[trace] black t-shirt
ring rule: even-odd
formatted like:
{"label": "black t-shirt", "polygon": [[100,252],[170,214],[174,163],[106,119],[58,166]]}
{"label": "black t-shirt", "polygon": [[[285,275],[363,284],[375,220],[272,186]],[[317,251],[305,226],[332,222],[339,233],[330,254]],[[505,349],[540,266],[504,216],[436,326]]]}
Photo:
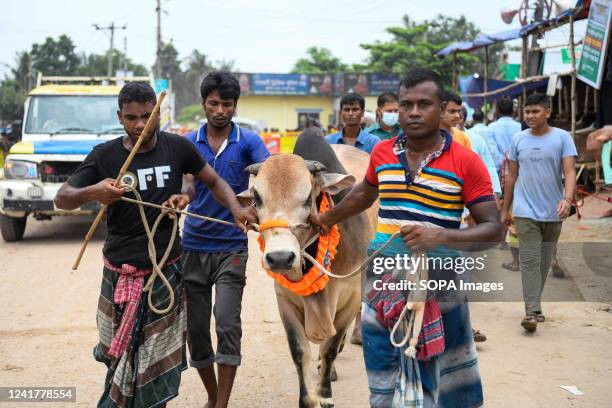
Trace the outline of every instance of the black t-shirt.
{"label": "black t-shirt", "polygon": [[[181,192],[183,174],[197,174],[202,170],[206,163],[194,145],[188,140],[180,136],[159,131],[156,144],[150,151],[136,154],[123,179],[124,183],[134,186],[141,195],[143,201],[161,204],[172,195]],[[116,265],[127,264],[142,268],[151,266],[147,246],[148,241],[137,204],[120,201],[109,206],[107,210],[107,235],[103,251],[106,258]],[[67,181],[72,187],[82,188],[96,183],[106,178],[116,178],[130,152],[123,146],[122,136],[95,147]],[[161,258],[170,240],[173,223],[167,216],[163,218],[155,235],[158,262]],[[145,206],[145,213],[151,229],[161,210]],[[168,260],[180,256],[182,249],[178,233]],[[133,198],[133,194],[128,192],[125,196]]]}

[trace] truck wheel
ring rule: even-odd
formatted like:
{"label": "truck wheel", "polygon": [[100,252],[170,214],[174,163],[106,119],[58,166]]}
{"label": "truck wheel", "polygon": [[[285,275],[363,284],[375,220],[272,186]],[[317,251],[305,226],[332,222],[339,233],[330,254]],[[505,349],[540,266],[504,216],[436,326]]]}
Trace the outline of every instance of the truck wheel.
{"label": "truck wheel", "polygon": [[6,215],[0,214],[0,231],[3,238],[6,242],[13,242],[22,240],[24,233],[26,225],[27,216],[17,218],[8,216]]}

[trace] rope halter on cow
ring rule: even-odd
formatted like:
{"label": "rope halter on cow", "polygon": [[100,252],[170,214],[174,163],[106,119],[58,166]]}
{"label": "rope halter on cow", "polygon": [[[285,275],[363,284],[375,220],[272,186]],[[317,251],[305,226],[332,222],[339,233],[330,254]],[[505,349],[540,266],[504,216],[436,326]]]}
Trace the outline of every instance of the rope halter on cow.
{"label": "rope halter on cow", "polygon": [[[340,235],[338,226],[334,225],[329,234],[322,236],[316,234],[310,238],[301,250],[301,256],[310,260],[313,264],[300,280],[295,282],[290,280],[279,274],[266,269],[267,274],[271,277],[281,286],[301,296],[306,296],[322,291],[329,281],[329,277],[325,272],[325,268],[330,268],[332,262],[337,252],[337,247],[340,241]],[[311,224],[295,224],[291,225],[288,221],[275,219],[265,221],[259,225],[259,232],[274,228],[300,228],[302,227],[311,228]],[[323,194],[319,208],[319,212],[323,213],[329,210],[333,205],[331,197],[327,194]],[[315,259],[306,252],[306,249],[318,240]],[[261,235],[257,238],[263,253],[265,249],[265,243]],[[322,263],[326,267],[319,267]]]}

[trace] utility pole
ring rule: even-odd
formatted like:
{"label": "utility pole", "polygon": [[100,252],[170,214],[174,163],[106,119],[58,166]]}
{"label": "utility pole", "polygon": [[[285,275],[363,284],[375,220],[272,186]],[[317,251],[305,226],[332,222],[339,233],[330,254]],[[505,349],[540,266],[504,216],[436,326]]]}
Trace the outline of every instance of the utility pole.
{"label": "utility pole", "polygon": [[110,30],[110,48],[108,54],[108,61],[107,76],[112,78],[113,74],[113,62],[114,40],[114,34],[115,30],[125,30],[127,27],[127,25],[121,26],[116,26],[113,21],[108,27],[102,27],[97,24],[93,24],[96,30]]}
{"label": "utility pole", "polygon": [[127,71],[127,37],[124,37],[124,50],[123,54],[124,54],[122,63],[122,67],[123,71]]}
{"label": "utility pole", "polygon": [[[529,63],[527,76],[534,76],[539,74],[539,68],[544,54],[540,51],[529,51]],[[546,5],[544,0],[536,0],[534,7],[533,22],[538,22],[544,20],[544,13]],[[534,32],[531,37],[531,50],[538,48],[538,39],[540,36],[540,32]]]}
{"label": "utility pole", "polygon": [[156,9],[157,17],[157,44],[156,67],[156,73],[157,79],[160,79],[162,75],[162,69],[161,64],[162,60],[161,55],[162,44],[161,33],[161,11],[162,13],[161,4],[161,0],[156,0],[157,5]]}

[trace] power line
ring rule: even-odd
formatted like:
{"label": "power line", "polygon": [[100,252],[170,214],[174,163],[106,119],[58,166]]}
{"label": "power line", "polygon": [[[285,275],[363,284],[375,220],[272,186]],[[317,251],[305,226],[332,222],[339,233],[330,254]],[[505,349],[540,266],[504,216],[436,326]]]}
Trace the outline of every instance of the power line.
{"label": "power line", "polygon": [[98,31],[99,30],[106,30],[110,31],[110,46],[108,54],[108,63],[107,76],[112,77],[113,75],[113,62],[114,42],[114,38],[115,30],[124,30],[127,28],[127,24],[122,26],[115,26],[114,21],[108,26],[102,27],[97,24],[93,24],[94,28]]}

